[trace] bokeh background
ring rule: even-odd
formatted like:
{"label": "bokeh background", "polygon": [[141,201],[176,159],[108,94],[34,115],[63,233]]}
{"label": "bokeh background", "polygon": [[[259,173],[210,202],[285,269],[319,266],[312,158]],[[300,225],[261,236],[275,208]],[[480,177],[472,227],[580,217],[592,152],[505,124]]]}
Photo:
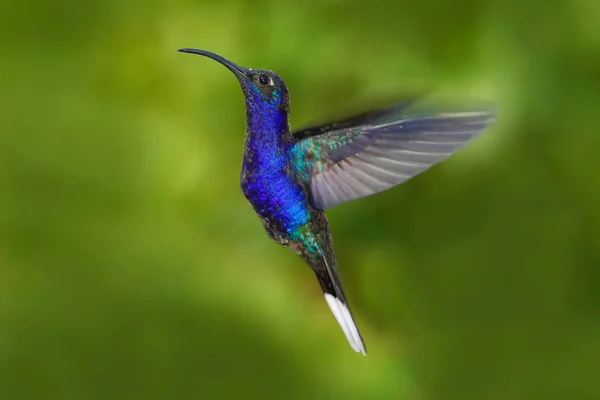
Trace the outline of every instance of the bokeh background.
{"label": "bokeh background", "polygon": [[[4,0],[0,10],[0,399],[409,399],[545,399],[600,399],[600,2],[593,0],[327,1],[321,2],[148,0],[28,1]],[[175,52],[184,46],[207,48],[246,66],[274,69],[287,80],[292,96],[292,125],[298,127],[425,87],[495,101],[502,107],[496,125],[462,152],[401,187],[330,209],[341,276],[369,349],[367,358],[353,353],[328,308],[312,273],[292,252],[271,242],[238,188],[244,128],[243,96],[232,74],[212,60]]]}

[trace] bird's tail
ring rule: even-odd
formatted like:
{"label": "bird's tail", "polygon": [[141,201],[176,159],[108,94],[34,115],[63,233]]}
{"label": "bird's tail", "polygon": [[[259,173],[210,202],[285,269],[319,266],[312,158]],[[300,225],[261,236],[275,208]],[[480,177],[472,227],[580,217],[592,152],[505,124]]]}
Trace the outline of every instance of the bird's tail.
{"label": "bird's tail", "polygon": [[313,268],[324,293],[327,302],[349,342],[351,346],[356,352],[361,352],[364,356],[367,353],[364,341],[357,326],[345,296],[337,273],[334,266],[328,262],[326,256],[322,253],[323,268]]}

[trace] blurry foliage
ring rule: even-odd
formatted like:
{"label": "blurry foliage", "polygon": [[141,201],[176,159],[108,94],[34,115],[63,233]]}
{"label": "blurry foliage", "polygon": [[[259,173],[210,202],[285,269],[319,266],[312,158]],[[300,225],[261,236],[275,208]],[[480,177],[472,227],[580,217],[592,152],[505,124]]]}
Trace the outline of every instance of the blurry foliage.
{"label": "blurry foliage", "polygon": [[[22,2],[7,0],[0,8],[0,123],[0,399],[288,399],[333,398],[356,399],[600,399],[600,174],[600,55],[599,2],[546,0],[374,1],[280,2],[154,1]],[[205,47],[246,66],[271,68],[287,79],[292,95],[292,123],[297,127],[353,107],[370,107],[367,100],[398,95],[426,85],[453,94],[491,99],[502,105],[498,123],[463,152],[399,188],[330,209],[342,279],[370,351],[366,358],[353,353],[327,307],[312,274],[292,252],[271,242],[238,189],[244,126],[243,100],[236,79],[216,62],[175,52],[184,46]]]}

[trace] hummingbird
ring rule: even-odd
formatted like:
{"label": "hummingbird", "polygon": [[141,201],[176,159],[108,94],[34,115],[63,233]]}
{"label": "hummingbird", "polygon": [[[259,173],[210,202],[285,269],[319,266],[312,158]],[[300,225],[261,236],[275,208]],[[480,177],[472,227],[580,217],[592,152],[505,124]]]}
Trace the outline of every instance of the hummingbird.
{"label": "hummingbird", "polygon": [[196,48],[181,48],[180,52],[196,54],[213,59],[227,68],[237,77],[244,95],[246,110],[246,128],[240,182],[242,192],[262,222],[269,237],[281,245],[289,247],[310,266],[320,284],[327,303],[353,350],[366,355],[366,346],[344,293],[338,272],[330,225],[324,210],[345,202],[384,191],[408,180],[447,158],[485,130],[495,120],[495,107],[490,107],[437,111],[413,114],[405,112],[414,101],[410,100],[334,121],[295,130],[290,130],[290,96],[285,81],[272,70],[243,67],[215,53]]}

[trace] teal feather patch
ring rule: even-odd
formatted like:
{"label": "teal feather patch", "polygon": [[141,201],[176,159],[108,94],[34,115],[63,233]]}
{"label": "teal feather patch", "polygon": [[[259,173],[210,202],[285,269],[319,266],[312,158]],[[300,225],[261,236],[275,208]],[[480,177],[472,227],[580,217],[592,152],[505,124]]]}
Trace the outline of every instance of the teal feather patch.
{"label": "teal feather patch", "polygon": [[351,144],[361,136],[361,129],[354,129],[336,134],[332,133],[325,135],[310,137],[301,141],[294,145],[290,151],[291,155],[292,165],[299,174],[300,178],[305,182],[308,182],[313,174],[313,171],[322,172],[324,166],[330,159],[331,153]]}

